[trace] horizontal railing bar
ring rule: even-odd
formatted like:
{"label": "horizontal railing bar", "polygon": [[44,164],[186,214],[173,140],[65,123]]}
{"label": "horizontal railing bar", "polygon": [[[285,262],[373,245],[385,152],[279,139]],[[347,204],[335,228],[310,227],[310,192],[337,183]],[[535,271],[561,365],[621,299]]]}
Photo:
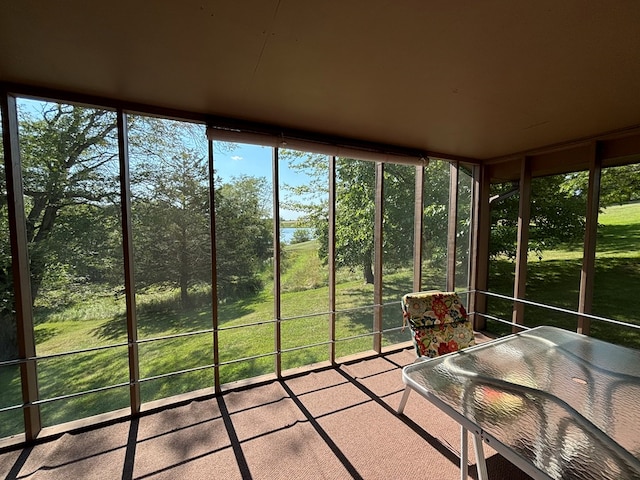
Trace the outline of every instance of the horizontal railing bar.
{"label": "horizontal railing bar", "polygon": [[379,333],[380,332],[370,332],[362,334],[347,337],[337,338],[335,339],[335,343],[338,343],[344,341],[350,340],[367,337],[372,336]]}
{"label": "horizontal railing bar", "polygon": [[539,303],[524,299],[520,299],[496,293],[478,290],[477,293],[517,302],[537,307],[556,311],[573,315],[623,326],[636,329],[640,329],[640,325],[630,323],[621,321],[598,316],[596,315],[586,313],[582,313],[550,305],[541,304]]}
{"label": "horizontal railing bar", "polygon": [[32,361],[48,360],[70,355],[88,353],[109,349],[114,348],[125,348],[130,344],[126,343],[115,344],[103,346],[94,347],[72,351],[49,354],[32,357],[29,357],[21,362]]}
{"label": "horizontal railing bar", "polygon": [[242,361],[247,361],[265,357],[272,356],[276,354],[276,352],[268,352],[270,353],[261,354],[232,360],[221,362],[219,362],[218,366],[231,365],[229,364],[244,362]]}
{"label": "horizontal railing bar", "polygon": [[193,336],[197,335],[213,333],[213,328],[209,329],[179,333],[158,337],[138,339],[136,343],[139,344],[148,343],[150,342],[166,340],[183,337]]}
{"label": "horizontal railing bar", "polygon": [[321,346],[326,346],[331,344],[335,342],[330,341],[326,341],[324,342],[320,342],[318,343],[301,346],[288,348],[286,349],[282,349],[281,348],[280,353],[286,353],[304,349],[316,347]]}
{"label": "horizontal railing bar", "polygon": [[318,316],[337,314],[348,313],[355,311],[366,309],[372,309],[376,307],[381,307],[395,305],[400,303],[400,301],[395,301],[384,304],[375,304],[347,309],[328,311],[319,312],[289,317],[282,317],[280,321],[286,321],[307,318]]}
{"label": "horizontal railing bar", "polygon": [[[280,322],[320,316],[345,313],[366,309],[372,309],[378,306],[385,306],[383,305],[367,305],[369,306],[356,307],[348,309],[318,312],[288,317],[281,317]],[[271,320],[267,320],[246,324],[221,327],[217,329],[218,332],[226,330],[236,329],[245,327],[256,326],[271,323],[277,323],[278,320],[273,319]],[[392,305],[399,302],[393,302],[385,305]]]}
{"label": "horizontal railing bar", "polygon": [[474,312],[474,315],[480,316],[484,318],[490,319],[506,325],[513,326],[525,330],[529,330],[532,328],[527,326],[520,324],[515,323],[511,321],[505,320],[504,319],[487,314],[480,313]]}
{"label": "horizontal railing bar", "polygon": [[248,327],[258,326],[267,324],[272,323],[274,324],[278,322],[277,321],[272,319],[273,320],[267,320],[250,323],[246,324],[236,325],[227,326],[223,327],[219,327],[216,331],[219,332],[241,328]]}
{"label": "horizontal railing bar", "polygon": [[27,360],[21,359],[13,359],[15,360],[0,361],[0,368],[4,367],[17,366],[23,364]]}
{"label": "horizontal railing bar", "polygon": [[170,372],[149,377],[141,378],[137,383],[144,383],[150,381],[182,374],[189,373],[202,370],[210,369],[214,368],[215,364],[210,364],[208,365],[194,367],[177,371]]}
{"label": "horizontal railing bar", "polygon": [[320,312],[316,313],[313,313],[296,316],[286,317],[282,317],[281,320],[283,322],[293,320],[297,320],[307,318],[311,318],[321,316],[330,316],[332,312]]}
{"label": "horizontal railing bar", "polygon": [[399,327],[395,327],[387,329],[384,329],[380,332],[378,333],[387,333],[396,331],[400,331],[405,327],[400,326]]}
{"label": "horizontal railing bar", "polygon": [[96,393],[112,389],[126,387],[130,386],[130,382],[123,382],[125,383],[116,384],[108,386],[102,387],[97,388],[60,396],[43,399],[34,401],[24,405],[38,405],[55,402],[55,401],[64,400],[89,394]]}
{"label": "horizontal railing bar", "polygon": [[16,410],[20,409],[24,407],[24,404],[20,404],[16,405],[0,408],[0,413],[3,413],[7,411]]}

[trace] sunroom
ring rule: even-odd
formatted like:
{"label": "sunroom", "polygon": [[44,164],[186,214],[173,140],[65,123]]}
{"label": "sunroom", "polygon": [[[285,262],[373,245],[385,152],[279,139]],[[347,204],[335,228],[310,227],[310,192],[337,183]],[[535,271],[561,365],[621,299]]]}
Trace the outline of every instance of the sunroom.
{"label": "sunroom", "polygon": [[[400,299],[406,293],[428,290],[457,291],[471,317],[478,342],[541,325],[552,325],[632,348],[640,348],[640,321],[631,301],[640,291],[640,96],[637,91],[640,7],[631,1],[437,4],[418,2],[222,2],[86,3],[73,1],[60,5],[25,1],[0,7],[2,153],[0,363],[0,436],[9,478],[23,478],[31,460],[24,448],[77,432],[98,436],[109,429],[130,436],[119,448],[130,468],[117,472],[127,477],[177,474],[171,467],[135,469],[135,423],[216,402],[216,421],[228,436],[226,447],[208,447],[234,456],[233,475],[247,478],[274,477],[256,470],[277,461],[248,456],[231,426],[229,398],[237,398],[240,413],[274,404],[284,393],[299,409],[277,432],[304,420],[315,428],[312,444],[335,461],[323,475],[386,479],[402,461],[401,457],[368,471],[368,462],[349,457],[347,440],[329,427],[299,395],[318,394],[318,405],[330,405],[343,382],[357,388],[349,408],[337,409],[341,415],[367,416],[355,407],[370,401],[390,416],[400,400],[402,367],[414,359],[409,332],[403,329]],[[390,419],[389,431],[427,440],[435,463],[455,470],[456,434],[448,426],[432,427],[448,438],[439,444],[416,404],[406,420]],[[496,456],[493,476],[519,474]],[[378,439],[380,452],[404,441]],[[425,476],[437,479],[437,466]],[[304,440],[290,440],[304,450]],[[254,432],[252,440],[269,438]]]}

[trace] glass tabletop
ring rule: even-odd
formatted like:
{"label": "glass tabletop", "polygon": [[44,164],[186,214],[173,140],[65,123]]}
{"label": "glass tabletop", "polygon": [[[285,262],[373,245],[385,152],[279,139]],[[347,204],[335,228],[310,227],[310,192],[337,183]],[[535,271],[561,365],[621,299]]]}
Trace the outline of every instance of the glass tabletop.
{"label": "glass tabletop", "polygon": [[496,442],[553,479],[599,479],[640,478],[640,417],[636,407],[640,394],[640,351],[618,346],[562,329],[544,326],[405,367],[404,374],[406,381],[416,390],[478,426],[489,443]]}

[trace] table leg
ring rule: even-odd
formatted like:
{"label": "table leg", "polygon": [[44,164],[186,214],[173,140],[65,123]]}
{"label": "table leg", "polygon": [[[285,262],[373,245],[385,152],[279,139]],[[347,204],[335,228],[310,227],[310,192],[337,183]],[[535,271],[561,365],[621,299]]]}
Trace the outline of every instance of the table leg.
{"label": "table leg", "polygon": [[404,390],[402,398],[397,410],[397,414],[402,414],[408,399],[411,389],[409,386],[405,386],[405,390]]}
{"label": "table leg", "polygon": [[476,465],[478,473],[478,480],[488,480],[488,477],[482,439],[479,434],[473,432],[474,448],[476,459]]}
{"label": "table leg", "polygon": [[460,459],[460,466],[461,480],[468,480],[468,440],[467,429],[461,425],[461,436]]}

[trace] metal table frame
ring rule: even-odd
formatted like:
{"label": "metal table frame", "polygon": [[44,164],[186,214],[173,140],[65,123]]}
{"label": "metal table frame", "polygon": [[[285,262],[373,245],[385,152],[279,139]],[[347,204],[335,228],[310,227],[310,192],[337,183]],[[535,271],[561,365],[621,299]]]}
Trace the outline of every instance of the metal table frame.
{"label": "metal table frame", "polygon": [[[468,475],[468,449],[467,444],[468,432],[472,434],[477,463],[477,467],[479,480],[488,480],[483,444],[484,441],[505,458],[524,472],[533,478],[543,480],[552,480],[551,476],[537,467],[527,459],[523,457],[482,428],[464,414],[441,399],[436,392],[429,391],[414,381],[410,376],[410,372],[431,367],[431,361],[446,362],[450,359],[454,360],[456,356],[481,349],[491,349],[518,336],[529,338],[533,341],[547,341],[536,337],[536,331],[541,328],[552,329],[556,327],[537,327],[526,332],[511,335],[493,340],[453,353],[431,359],[420,359],[414,363],[404,367],[402,376],[405,387],[403,395],[397,410],[398,414],[402,414],[406,405],[410,393],[413,389],[461,425],[460,470],[460,479],[466,480]],[[630,462],[640,473],[640,460],[624,449],[602,431],[598,430],[598,434],[605,443]],[[572,332],[565,332],[570,335],[575,335],[576,340],[594,341],[594,339]],[[576,423],[584,424],[582,416],[577,411]],[[515,386],[526,392],[527,387]],[[613,348],[626,349],[608,343]],[[589,364],[593,368],[600,368],[594,364]],[[480,381],[486,377],[479,376]],[[536,393],[542,393],[536,389]],[[497,378],[496,382],[502,381]],[[494,380],[487,378],[490,382]],[[574,362],[579,363],[579,359]]]}

